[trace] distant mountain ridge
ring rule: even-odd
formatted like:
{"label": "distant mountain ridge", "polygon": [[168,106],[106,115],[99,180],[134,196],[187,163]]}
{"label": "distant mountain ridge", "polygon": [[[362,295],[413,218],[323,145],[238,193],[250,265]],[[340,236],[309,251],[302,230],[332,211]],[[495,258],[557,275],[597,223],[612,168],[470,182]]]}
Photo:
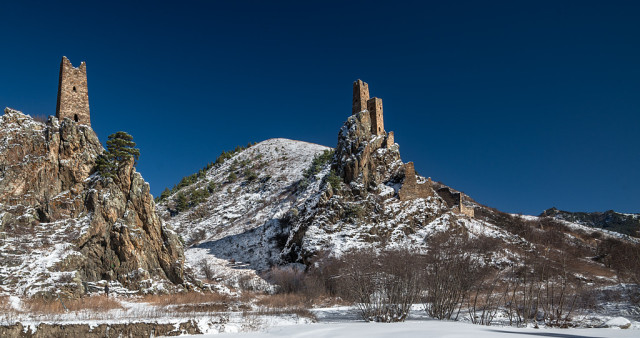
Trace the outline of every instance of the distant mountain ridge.
{"label": "distant mountain ridge", "polygon": [[603,212],[574,212],[559,210],[554,207],[544,211],[539,215],[542,217],[552,217],[556,219],[568,221],[590,227],[602,229],[640,238],[640,214],[632,214],[620,213],[610,210]]}

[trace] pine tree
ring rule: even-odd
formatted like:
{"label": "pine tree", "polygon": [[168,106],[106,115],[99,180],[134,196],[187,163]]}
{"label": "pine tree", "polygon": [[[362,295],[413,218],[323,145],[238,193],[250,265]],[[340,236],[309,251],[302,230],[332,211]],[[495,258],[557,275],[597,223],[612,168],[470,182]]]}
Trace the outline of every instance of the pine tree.
{"label": "pine tree", "polygon": [[136,165],[140,155],[139,149],[135,148],[136,144],[133,141],[133,137],[129,134],[123,131],[119,131],[114,134],[108,136],[107,147],[108,152],[112,155],[118,167],[132,158],[134,159],[134,166]]}
{"label": "pine tree", "polygon": [[135,167],[140,155],[139,149],[135,148],[136,145],[131,135],[123,131],[119,131],[108,136],[106,151],[96,159],[96,168],[98,173],[105,178],[115,178],[118,170],[129,161],[133,159]]}
{"label": "pine tree", "polygon": [[160,196],[160,199],[163,200],[170,196],[171,192],[168,188],[165,188],[162,192]]}
{"label": "pine tree", "polygon": [[179,213],[188,209],[188,201],[185,195],[181,192],[179,192],[176,197],[176,209]]}

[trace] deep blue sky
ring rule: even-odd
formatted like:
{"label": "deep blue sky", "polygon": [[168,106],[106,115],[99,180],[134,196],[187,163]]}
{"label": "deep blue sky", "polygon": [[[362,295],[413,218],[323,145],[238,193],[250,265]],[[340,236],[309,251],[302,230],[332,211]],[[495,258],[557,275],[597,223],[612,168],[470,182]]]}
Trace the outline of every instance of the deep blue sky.
{"label": "deep blue sky", "polygon": [[351,112],[351,83],[359,77],[370,84],[371,95],[383,98],[386,130],[394,130],[404,161],[414,161],[418,172],[465,192],[480,202],[505,211],[537,214],[552,206],[567,210],[640,212],[640,2],[636,1],[430,1],[402,2],[253,1],[105,2],[1,1],[0,104],[34,115],[55,113],[59,61],[66,54],[75,66],[87,62],[92,125],[103,143],[108,135],[121,129],[132,134],[142,152],[138,167],[155,194],[214,160],[221,151],[277,136],[335,146],[339,128]]}

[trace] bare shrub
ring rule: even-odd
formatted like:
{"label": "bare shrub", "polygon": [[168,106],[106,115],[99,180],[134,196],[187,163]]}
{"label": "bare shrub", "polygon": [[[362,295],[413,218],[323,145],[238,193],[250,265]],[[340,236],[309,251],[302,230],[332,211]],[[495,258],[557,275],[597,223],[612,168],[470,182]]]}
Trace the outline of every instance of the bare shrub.
{"label": "bare shrub", "polygon": [[[316,261],[310,265],[309,269],[305,272],[302,268],[297,266],[273,267],[266,273],[262,277],[269,282],[278,286],[276,290],[277,294],[285,294],[303,298],[306,304],[323,305],[325,306],[344,303],[334,292],[334,283],[328,283],[327,280],[335,277],[336,268],[335,267],[336,259],[329,259],[331,260]],[[326,275],[330,273],[332,277]]]}
{"label": "bare shrub", "polygon": [[439,233],[430,238],[428,242],[430,250],[425,258],[425,266],[426,274],[424,278],[424,290],[425,294],[424,303],[426,312],[432,317],[439,319],[451,319],[456,309],[456,319],[463,301],[468,296],[474,285],[480,281],[485,272],[478,261],[472,256],[472,252],[467,249],[473,246],[466,234],[458,236],[447,233]]}
{"label": "bare shrub", "polygon": [[260,291],[264,289],[263,285],[257,280],[257,278],[251,275],[247,274],[243,274],[238,277],[238,287],[243,291],[252,291],[250,292]]}
{"label": "bare shrub", "polygon": [[204,205],[199,205],[191,210],[193,211],[187,215],[187,219],[190,221],[198,221],[202,219],[208,215],[208,211],[206,206]]}
{"label": "bare shrub", "polygon": [[470,319],[472,323],[477,324],[490,326],[505,300],[510,295],[510,284],[501,282],[501,276],[497,274],[489,278],[484,280],[474,286],[473,290],[467,299],[467,306]]}
{"label": "bare shrub", "polygon": [[534,251],[524,258],[524,266],[512,269],[508,278],[510,294],[505,300],[505,306],[511,324],[523,325],[543,323],[548,326],[567,327],[571,324],[573,314],[590,303],[589,299],[593,296],[582,288],[582,281],[569,272],[569,268],[565,261],[559,263],[548,256],[538,256]]}
{"label": "bare shrub", "polygon": [[630,301],[636,308],[640,308],[640,244],[623,242],[618,240],[609,238],[603,241],[599,248],[599,254],[604,257],[604,262],[615,271],[619,281],[625,284],[624,288]]}
{"label": "bare shrub", "polygon": [[293,266],[282,267],[274,266],[264,276],[266,280],[274,284],[278,285],[277,293],[291,293],[303,291],[305,275],[303,270]]}
{"label": "bare shrub", "polygon": [[420,270],[416,268],[418,256],[412,254],[407,250],[388,251],[378,254],[371,250],[361,250],[345,254],[342,259],[343,263],[340,272],[340,289],[348,298],[356,303],[363,319],[367,321],[386,322],[404,321],[408,315],[412,304],[417,300],[420,292]]}
{"label": "bare shrub", "polygon": [[206,279],[210,281],[214,279],[215,278],[215,274],[213,269],[212,268],[209,264],[206,258],[202,258],[199,262],[198,264],[202,272]]}

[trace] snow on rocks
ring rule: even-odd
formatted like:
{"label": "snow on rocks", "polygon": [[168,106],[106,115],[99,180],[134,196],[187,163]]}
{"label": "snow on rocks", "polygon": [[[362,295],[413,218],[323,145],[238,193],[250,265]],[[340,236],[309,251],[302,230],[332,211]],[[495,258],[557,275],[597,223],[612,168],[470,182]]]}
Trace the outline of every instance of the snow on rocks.
{"label": "snow on rocks", "polygon": [[603,325],[603,327],[608,328],[612,328],[627,329],[631,327],[631,321],[623,317],[616,317],[606,321]]}

